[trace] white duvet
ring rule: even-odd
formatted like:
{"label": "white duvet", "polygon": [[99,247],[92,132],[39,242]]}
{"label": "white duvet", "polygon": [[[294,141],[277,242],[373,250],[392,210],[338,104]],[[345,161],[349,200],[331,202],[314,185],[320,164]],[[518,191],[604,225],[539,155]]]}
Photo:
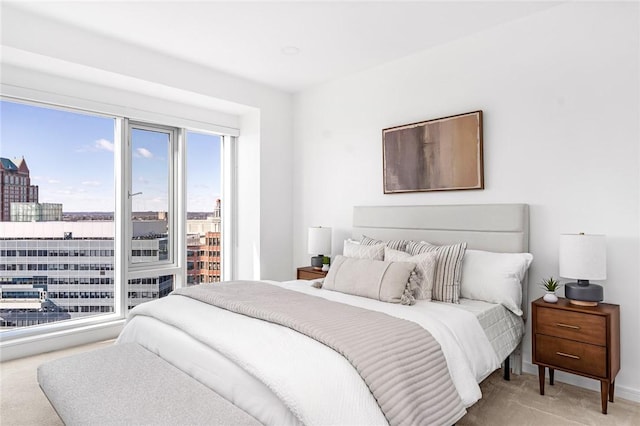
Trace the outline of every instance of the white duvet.
{"label": "white duvet", "polygon": [[[208,386],[265,424],[295,424],[300,422],[309,425],[352,424],[371,425],[388,424],[362,378],[345,358],[333,350],[302,334],[281,326],[229,312],[183,296],[172,296],[140,305],[133,310],[117,342],[137,342]],[[307,280],[281,283],[269,282],[274,285],[377,311],[416,322],[429,331],[440,342],[454,384],[465,406],[470,406],[481,397],[479,382],[501,365],[477,319],[472,313],[445,304],[421,301],[412,306],[397,305],[331,291],[312,288]]]}

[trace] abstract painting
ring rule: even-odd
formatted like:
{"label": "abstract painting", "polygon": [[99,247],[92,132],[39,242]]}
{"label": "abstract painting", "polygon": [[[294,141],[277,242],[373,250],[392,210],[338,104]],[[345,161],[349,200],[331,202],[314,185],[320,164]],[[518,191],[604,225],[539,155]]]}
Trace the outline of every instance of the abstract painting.
{"label": "abstract painting", "polygon": [[473,189],[484,189],[483,167],[482,110],[384,129],[382,133],[383,141],[383,178],[384,194],[393,193]]}

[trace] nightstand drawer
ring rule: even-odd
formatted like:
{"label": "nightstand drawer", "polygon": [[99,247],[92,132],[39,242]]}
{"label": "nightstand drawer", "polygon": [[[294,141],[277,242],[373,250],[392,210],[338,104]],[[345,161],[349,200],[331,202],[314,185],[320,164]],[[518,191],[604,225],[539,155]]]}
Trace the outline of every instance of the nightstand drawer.
{"label": "nightstand drawer", "polygon": [[323,278],[327,275],[327,272],[321,270],[317,270],[311,267],[301,267],[297,269],[297,280],[312,280],[316,279]]}
{"label": "nightstand drawer", "polygon": [[535,336],[536,342],[536,350],[535,357],[536,361],[564,369],[599,377],[607,377],[607,355],[605,347],[538,334]]}
{"label": "nightstand drawer", "polygon": [[298,279],[305,280],[311,280],[324,277],[324,275],[322,274],[312,273],[314,272],[301,271],[298,275]]}
{"label": "nightstand drawer", "polygon": [[593,315],[550,308],[538,307],[537,312],[537,332],[551,336],[555,336],[592,344],[606,346],[606,318],[598,315]]}

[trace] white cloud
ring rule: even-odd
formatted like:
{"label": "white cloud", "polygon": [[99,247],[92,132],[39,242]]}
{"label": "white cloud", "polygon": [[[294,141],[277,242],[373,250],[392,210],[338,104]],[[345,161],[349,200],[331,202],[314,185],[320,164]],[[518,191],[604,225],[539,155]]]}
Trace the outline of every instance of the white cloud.
{"label": "white cloud", "polygon": [[53,184],[57,184],[61,182],[61,181],[56,179],[50,178],[48,178],[47,181],[47,183]]}
{"label": "white cloud", "polygon": [[145,158],[153,158],[153,154],[148,150],[145,148],[137,148],[136,151],[139,155]]}
{"label": "white cloud", "polygon": [[105,139],[100,139],[95,142],[94,147],[98,149],[99,150],[103,150],[111,152],[115,151],[114,150],[114,144],[111,142]]}
{"label": "white cloud", "polygon": [[145,178],[141,176],[137,178],[137,180],[142,183],[144,184],[148,184],[151,182]]}
{"label": "white cloud", "polygon": [[100,186],[101,184],[101,182],[99,181],[85,181],[81,182],[82,185],[91,186]]}

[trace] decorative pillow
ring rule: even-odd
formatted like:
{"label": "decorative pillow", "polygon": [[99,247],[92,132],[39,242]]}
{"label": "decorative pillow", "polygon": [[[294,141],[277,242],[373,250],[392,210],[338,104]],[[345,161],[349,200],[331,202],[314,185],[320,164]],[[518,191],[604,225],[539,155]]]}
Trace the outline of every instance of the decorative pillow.
{"label": "decorative pillow", "polygon": [[416,299],[430,301],[432,298],[432,291],[434,280],[435,271],[437,263],[437,252],[430,252],[424,253],[413,256],[403,251],[395,250],[385,246],[385,261],[392,261],[411,262],[416,264],[415,273],[415,282],[412,286],[413,293]]}
{"label": "decorative pillow", "polygon": [[358,258],[370,259],[377,260],[383,260],[384,256],[384,244],[370,245],[363,245],[357,242],[354,242],[350,240],[344,240],[343,254],[345,257]]}
{"label": "decorative pillow", "polygon": [[408,304],[412,304],[416,301],[412,296],[409,287],[409,278],[417,264],[409,262],[386,262],[377,260],[349,258],[338,254],[333,260],[332,265],[322,285],[323,289],[331,290],[378,300],[385,302]]}
{"label": "decorative pillow", "polygon": [[432,299],[445,302],[454,303],[459,303],[460,291],[460,284],[462,269],[462,260],[465,254],[467,243],[439,246],[433,245],[427,242],[416,242],[412,241],[407,244],[406,251],[413,256],[424,253],[433,252],[437,252],[437,262],[432,293]]}
{"label": "decorative pillow", "polygon": [[376,239],[371,238],[363,235],[360,243],[363,245],[371,245],[384,244],[388,247],[392,249],[401,251],[405,251],[407,245],[409,241],[405,240],[396,240],[384,241]]}
{"label": "decorative pillow", "polygon": [[461,297],[486,301],[492,303],[499,303],[521,317],[522,289],[521,283],[533,259],[531,253],[500,253],[468,249],[464,257],[462,266]]}

